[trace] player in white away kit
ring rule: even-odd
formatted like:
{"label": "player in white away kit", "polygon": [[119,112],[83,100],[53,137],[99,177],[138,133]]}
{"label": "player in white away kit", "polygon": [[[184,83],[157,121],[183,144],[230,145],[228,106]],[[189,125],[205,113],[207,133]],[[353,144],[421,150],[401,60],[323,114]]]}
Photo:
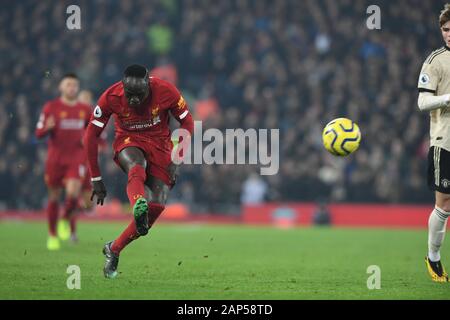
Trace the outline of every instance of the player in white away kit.
{"label": "player in white away kit", "polygon": [[429,218],[428,254],[425,259],[427,268],[434,282],[449,282],[448,275],[441,263],[440,250],[445,234],[447,221],[450,214],[450,4],[447,4],[439,17],[439,21],[443,38],[445,42],[445,46],[430,54],[424,63],[419,77],[418,86],[419,92],[418,105],[421,111],[430,111],[430,147],[428,157],[428,186],[435,191],[435,207]]}

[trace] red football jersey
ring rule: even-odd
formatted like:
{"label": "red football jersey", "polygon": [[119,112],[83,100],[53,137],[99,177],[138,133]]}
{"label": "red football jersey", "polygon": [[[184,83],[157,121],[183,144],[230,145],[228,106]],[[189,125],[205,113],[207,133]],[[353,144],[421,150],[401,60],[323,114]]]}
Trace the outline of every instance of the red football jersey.
{"label": "red football jersey", "polygon": [[144,141],[150,139],[157,138],[170,139],[169,117],[169,111],[177,120],[181,120],[185,118],[189,112],[185,101],[178,90],[173,85],[166,81],[154,77],[150,77],[149,85],[151,93],[143,103],[137,107],[130,107],[125,96],[122,82],[117,82],[107,89],[100,97],[91,117],[91,123],[103,129],[112,114],[114,116],[116,137],[126,134],[136,139]]}
{"label": "red football jersey", "polygon": [[[86,158],[82,142],[85,129],[89,121],[92,110],[88,105],[79,102],[72,106],[63,103],[61,99],[57,98],[46,103],[40,116],[36,129],[36,135],[39,139],[49,133],[48,149],[48,157],[57,161],[68,162],[81,161]],[[55,122],[55,127],[48,133],[45,129],[45,124],[47,119],[53,115]]]}

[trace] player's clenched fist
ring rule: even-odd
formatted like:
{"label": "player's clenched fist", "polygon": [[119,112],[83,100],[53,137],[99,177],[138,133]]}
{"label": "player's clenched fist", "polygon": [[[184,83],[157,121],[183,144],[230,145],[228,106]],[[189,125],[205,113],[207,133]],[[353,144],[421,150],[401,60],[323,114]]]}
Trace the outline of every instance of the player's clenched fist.
{"label": "player's clenched fist", "polygon": [[95,195],[97,198],[97,204],[103,205],[105,197],[106,197],[107,193],[105,186],[102,180],[98,180],[100,181],[92,181],[93,191],[91,197],[91,201],[93,201]]}

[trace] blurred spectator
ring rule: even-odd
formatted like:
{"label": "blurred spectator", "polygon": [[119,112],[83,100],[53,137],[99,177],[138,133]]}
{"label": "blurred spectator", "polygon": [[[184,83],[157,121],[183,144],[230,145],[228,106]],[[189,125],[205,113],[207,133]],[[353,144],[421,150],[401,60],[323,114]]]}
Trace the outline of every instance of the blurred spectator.
{"label": "blurred spectator", "polygon": [[258,173],[253,173],[244,181],[242,191],[241,202],[243,205],[250,204],[259,204],[264,202],[266,198],[267,189],[267,185]]}
{"label": "blurred spectator", "polygon": [[324,200],[320,200],[317,205],[316,209],[313,213],[312,220],[314,225],[320,225],[322,226],[331,224],[331,215],[328,209],[327,204]]}

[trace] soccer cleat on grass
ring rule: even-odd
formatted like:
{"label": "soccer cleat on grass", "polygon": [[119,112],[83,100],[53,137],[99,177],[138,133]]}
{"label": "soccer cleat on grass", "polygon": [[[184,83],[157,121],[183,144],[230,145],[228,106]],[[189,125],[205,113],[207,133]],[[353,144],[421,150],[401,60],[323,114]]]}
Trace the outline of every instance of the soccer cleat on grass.
{"label": "soccer cleat on grass", "polygon": [[59,238],[64,241],[68,240],[70,237],[70,228],[69,221],[68,221],[65,219],[60,219],[57,226],[57,233]]}
{"label": "soccer cleat on grass", "polygon": [[148,224],[148,204],[146,199],[142,197],[136,201],[136,202],[133,208],[133,213],[137,231],[138,231],[139,235],[143,236],[147,234],[149,229]]}
{"label": "soccer cleat on grass", "polygon": [[445,270],[440,261],[435,262],[431,261],[428,257],[425,257],[425,262],[429,273],[433,281],[438,282],[449,282],[448,275]]}
{"label": "soccer cleat on grass", "polygon": [[60,248],[60,242],[58,237],[54,236],[49,236],[47,240],[47,249],[51,251],[59,250]]}
{"label": "soccer cleat on grass", "polygon": [[106,243],[103,249],[103,255],[104,253],[106,259],[103,271],[104,271],[104,276],[107,278],[115,278],[117,275],[117,269],[119,261],[119,256],[112,252],[111,247],[113,241]]}

